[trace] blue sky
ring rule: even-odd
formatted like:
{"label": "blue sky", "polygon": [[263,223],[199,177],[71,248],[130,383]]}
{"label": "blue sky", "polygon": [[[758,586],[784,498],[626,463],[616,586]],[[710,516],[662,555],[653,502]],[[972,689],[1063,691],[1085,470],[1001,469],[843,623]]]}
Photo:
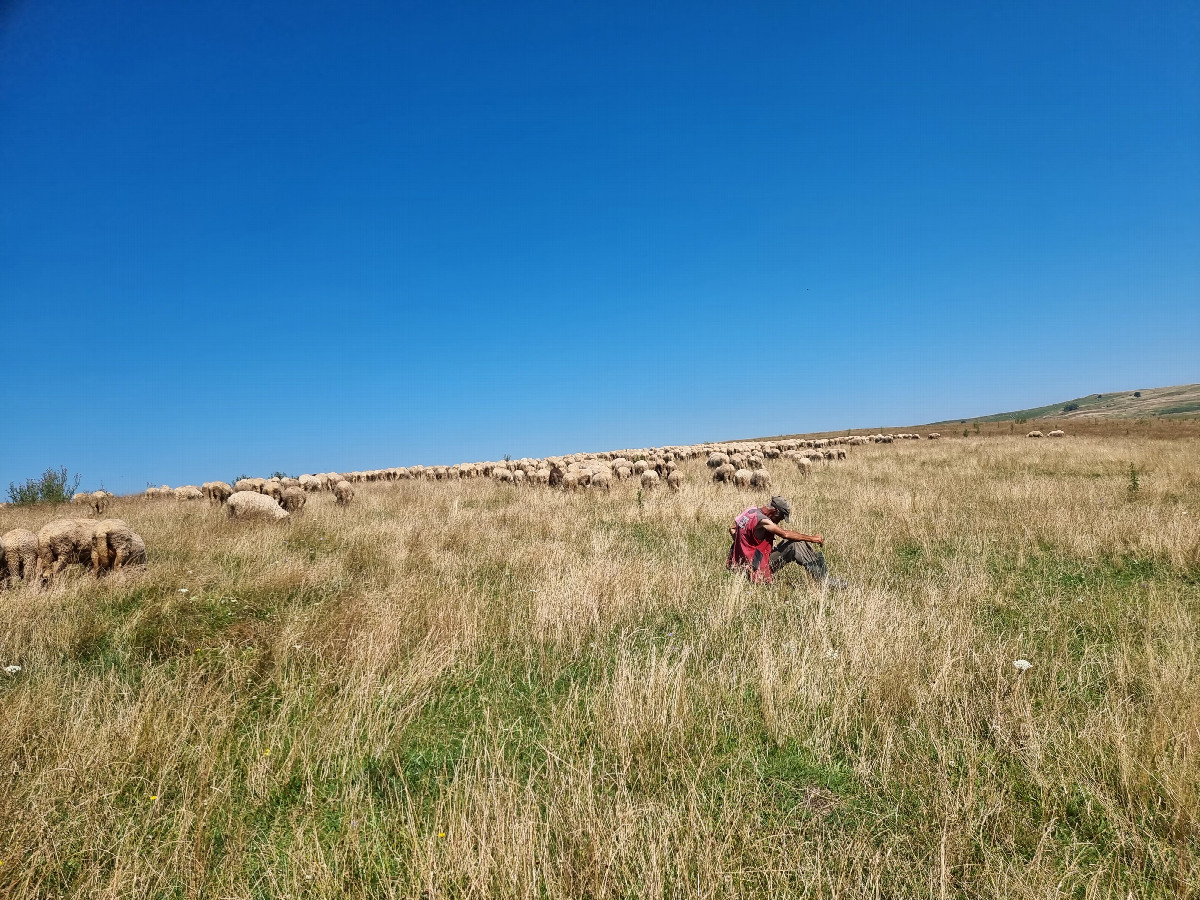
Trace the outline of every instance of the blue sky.
{"label": "blue sky", "polygon": [[261,473],[338,470],[713,440],[784,432],[910,424],[1031,406],[1088,393],[1200,381],[1200,8],[1193,3],[805,4],[126,2],[18,2],[0,3],[0,303],[6,328],[0,364],[9,404],[0,433],[0,487],[60,464],[116,491]]}

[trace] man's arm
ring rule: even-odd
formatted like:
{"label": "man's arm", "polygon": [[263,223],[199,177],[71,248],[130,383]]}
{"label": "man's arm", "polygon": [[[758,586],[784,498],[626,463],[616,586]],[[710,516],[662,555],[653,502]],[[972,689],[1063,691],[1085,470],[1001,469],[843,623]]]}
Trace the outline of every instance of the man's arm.
{"label": "man's arm", "polygon": [[819,545],[823,545],[823,537],[819,535],[808,535],[783,529],[769,520],[765,520],[760,523],[764,530],[785,540],[802,541]]}

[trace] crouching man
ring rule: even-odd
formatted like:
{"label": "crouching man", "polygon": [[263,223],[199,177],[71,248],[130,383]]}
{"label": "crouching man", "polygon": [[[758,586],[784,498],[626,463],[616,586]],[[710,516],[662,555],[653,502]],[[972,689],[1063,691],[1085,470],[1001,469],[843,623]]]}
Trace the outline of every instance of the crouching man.
{"label": "crouching man", "polygon": [[[748,509],[736,517],[729,531],[733,542],[727,560],[727,568],[744,570],[753,583],[771,583],[773,574],[789,563],[795,562],[803,567],[816,582],[825,583],[828,577],[823,554],[811,545],[823,546],[823,538],[819,535],[808,535],[783,529],[778,525],[790,516],[790,504],[782,496],[772,496],[769,505]],[[779,547],[773,547],[775,537],[782,538]]]}

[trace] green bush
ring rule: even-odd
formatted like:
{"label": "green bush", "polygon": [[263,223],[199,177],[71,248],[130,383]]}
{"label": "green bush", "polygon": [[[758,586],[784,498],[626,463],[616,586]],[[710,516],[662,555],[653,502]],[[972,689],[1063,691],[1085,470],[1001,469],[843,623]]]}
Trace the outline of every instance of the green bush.
{"label": "green bush", "polygon": [[1066,404],[1063,408],[1063,412],[1071,412],[1079,409],[1079,404],[1074,402]]}
{"label": "green bush", "polygon": [[42,502],[61,503],[69,501],[78,488],[81,476],[77,473],[72,479],[65,466],[57,470],[50,466],[39,478],[30,478],[20,485],[10,482],[9,489],[9,501],[16,505],[24,505]]}

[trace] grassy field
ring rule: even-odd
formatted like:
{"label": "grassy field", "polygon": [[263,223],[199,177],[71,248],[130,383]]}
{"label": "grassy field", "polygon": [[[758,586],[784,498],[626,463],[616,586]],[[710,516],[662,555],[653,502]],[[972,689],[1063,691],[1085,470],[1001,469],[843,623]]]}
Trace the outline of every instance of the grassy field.
{"label": "grassy field", "polygon": [[[1094,394],[1041,407],[968,419],[965,422],[1004,422],[1020,420],[1049,419],[1067,420],[1067,427],[1071,427],[1079,419],[1124,419],[1177,418],[1200,419],[1200,383],[1174,386]],[[940,423],[949,426],[956,420]]]}
{"label": "grassy field", "polygon": [[[854,582],[848,591],[821,593],[794,572],[757,589],[723,570],[730,518],[762,497],[711,484],[702,459],[685,464],[685,489],[642,496],[629,481],[600,496],[472,482],[365,484],[347,511],[322,494],[282,526],[236,522],[207,505],[118,499],[112,509],[146,537],[150,564],[96,581],[80,573],[44,591],[19,589],[0,594],[0,662],[23,670],[0,681],[0,894],[5,897],[339,898],[344,897],[1171,897],[1200,895],[1200,442],[1191,430],[1133,427],[1133,433],[1034,441],[1006,434],[851,448],[847,462],[823,464],[805,481],[782,460],[768,463],[777,488],[794,502],[793,528],[825,534],[831,571]],[[55,509],[0,508],[0,529],[41,526]]]}

